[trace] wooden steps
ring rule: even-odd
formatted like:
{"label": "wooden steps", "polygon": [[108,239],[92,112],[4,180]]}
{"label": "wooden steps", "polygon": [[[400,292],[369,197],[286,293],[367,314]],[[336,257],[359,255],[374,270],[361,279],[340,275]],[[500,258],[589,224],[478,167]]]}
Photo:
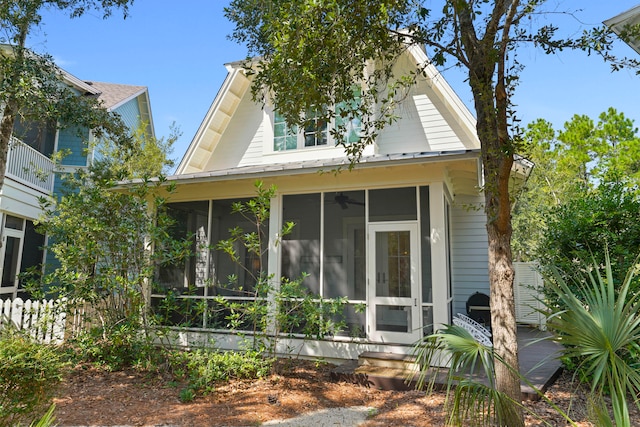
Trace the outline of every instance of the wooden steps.
{"label": "wooden steps", "polygon": [[360,355],[358,360],[350,361],[336,368],[331,374],[334,380],[347,381],[369,387],[385,390],[410,390],[415,389],[415,382],[406,380],[417,372],[416,359],[410,355],[382,352],[365,352]]}
{"label": "wooden steps", "polygon": [[[360,355],[358,360],[351,360],[335,368],[331,374],[332,379],[338,381],[345,381],[384,390],[415,390],[415,384],[416,360],[414,356],[387,352],[365,352]],[[543,392],[551,386],[562,370],[562,365],[559,359],[560,349],[557,343],[540,339],[549,333],[529,328],[519,328],[518,336],[519,346],[520,369],[526,377],[527,381]],[[429,380],[436,374],[435,386],[446,387],[447,368],[431,368],[432,372],[426,375]],[[538,400],[540,395],[523,380],[522,387],[522,394],[523,400]],[[478,381],[487,381],[478,373]]]}

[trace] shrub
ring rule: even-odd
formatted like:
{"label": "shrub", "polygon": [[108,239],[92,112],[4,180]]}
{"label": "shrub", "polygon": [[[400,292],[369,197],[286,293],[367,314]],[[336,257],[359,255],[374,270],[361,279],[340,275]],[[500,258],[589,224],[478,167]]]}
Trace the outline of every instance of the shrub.
{"label": "shrub", "polygon": [[150,369],[161,362],[162,352],[154,346],[150,339],[143,334],[138,324],[130,322],[122,322],[108,330],[101,328],[94,328],[89,331],[81,333],[70,342],[74,356],[81,361],[92,363],[111,371],[120,370],[126,367],[135,367]]}
{"label": "shrub", "polygon": [[32,418],[35,413],[49,400],[56,386],[61,380],[62,370],[64,363],[60,354],[55,347],[36,343],[29,337],[13,330],[6,329],[0,331],[0,425],[4,426],[16,424],[28,417]]}
{"label": "shrub", "polygon": [[[593,259],[596,265],[604,265],[606,256],[609,256],[612,268],[614,285],[618,288],[625,278],[625,272],[629,270],[640,246],[640,222],[637,215],[640,210],[640,200],[636,194],[619,182],[603,183],[595,190],[582,197],[577,197],[553,210],[547,217],[547,228],[544,234],[544,240],[537,255],[543,271],[551,282],[556,279],[553,270],[561,276],[574,295],[580,295],[579,290],[570,274],[577,269],[588,270]],[[552,289],[547,289],[546,294],[552,304],[563,304]],[[636,277],[630,284],[633,293],[640,281]],[[605,249],[608,253],[605,257]]]}
{"label": "shrub", "polygon": [[174,351],[169,354],[169,365],[174,375],[182,379],[186,379],[189,384],[186,389],[181,392],[181,398],[187,398],[192,399],[197,391],[205,394],[214,391],[216,383],[225,382],[231,379],[254,379],[266,376],[270,371],[273,360],[263,358],[260,352],[256,351],[236,352],[223,352],[215,350],[198,349],[191,351]]}

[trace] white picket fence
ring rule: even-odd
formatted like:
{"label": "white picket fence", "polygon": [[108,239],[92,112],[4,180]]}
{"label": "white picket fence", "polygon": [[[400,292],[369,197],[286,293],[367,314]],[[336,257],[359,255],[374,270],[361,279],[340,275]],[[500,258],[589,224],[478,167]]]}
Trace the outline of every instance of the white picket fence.
{"label": "white picket fence", "polygon": [[39,342],[46,343],[59,344],[63,342],[65,331],[66,313],[64,301],[60,300],[48,300],[36,301],[28,300],[24,301],[19,298],[8,300],[4,300],[0,299],[0,329],[7,327],[11,328],[15,328],[26,332]]}

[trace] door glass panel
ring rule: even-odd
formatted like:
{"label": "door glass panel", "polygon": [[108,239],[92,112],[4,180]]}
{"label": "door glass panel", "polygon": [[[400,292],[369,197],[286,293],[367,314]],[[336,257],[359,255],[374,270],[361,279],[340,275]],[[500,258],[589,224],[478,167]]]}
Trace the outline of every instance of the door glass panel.
{"label": "door glass panel", "polygon": [[376,305],[375,309],[376,315],[376,330],[388,332],[401,332],[406,333],[411,332],[411,306],[400,306]]}
{"label": "door glass panel", "polygon": [[423,320],[423,335],[426,336],[431,334],[434,332],[433,325],[433,306],[424,306],[422,310]]}
{"label": "door glass panel", "polygon": [[376,277],[376,295],[382,297],[411,297],[411,276],[410,231],[393,231],[391,232],[376,232],[376,264],[377,268]]}
{"label": "door glass panel", "polygon": [[20,238],[9,236],[7,236],[6,241],[5,255],[3,264],[2,287],[13,287],[16,279],[18,264],[20,245]]}

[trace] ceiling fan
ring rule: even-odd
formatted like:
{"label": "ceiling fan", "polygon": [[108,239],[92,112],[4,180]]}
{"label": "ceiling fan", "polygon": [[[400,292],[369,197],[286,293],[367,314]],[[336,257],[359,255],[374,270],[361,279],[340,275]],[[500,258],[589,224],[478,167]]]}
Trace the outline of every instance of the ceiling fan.
{"label": "ceiling fan", "polygon": [[351,198],[342,192],[339,193],[336,193],[334,200],[337,204],[341,206],[342,209],[346,209],[348,208],[350,204],[363,206],[366,204],[365,203]]}

